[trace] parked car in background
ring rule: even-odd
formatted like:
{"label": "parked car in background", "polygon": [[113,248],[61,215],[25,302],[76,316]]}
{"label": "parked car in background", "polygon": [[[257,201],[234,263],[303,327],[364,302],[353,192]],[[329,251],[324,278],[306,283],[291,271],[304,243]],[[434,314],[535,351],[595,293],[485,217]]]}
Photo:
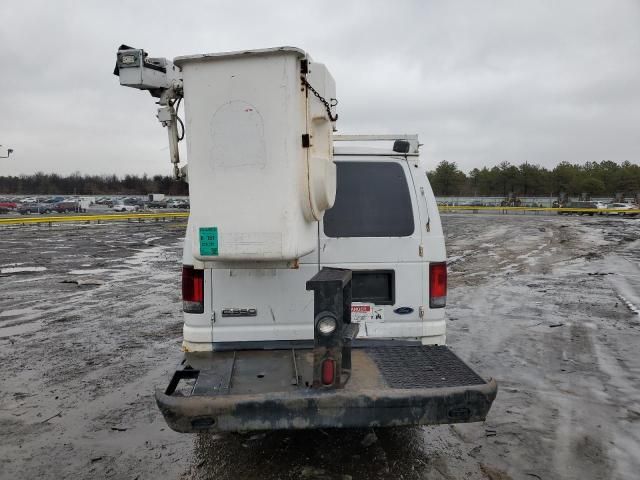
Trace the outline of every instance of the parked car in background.
{"label": "parked car in background", "polygon": [[18,206],[17,212],[24,215],[35,213],[45,214],[53,212],[53,208],[52,204],[46,203],[34,202],[36,203],[23,203]]}
{"label": "parked car in background", "polygon": [[561,211],[557,211],[559,215],[565,214],[569,214],[588,215],[593,216],[597,212],[598,208],[596,202],[588,201],[569,201],[563,206]]}
{"label": "parked car in background", "polygon": [[139,206],[137,205],[131,205],[123,203],[115,203],[112,207],[113,211],[118,212],[131,212],[139,210]]}
{"label": "parked car in background", "polygon": [[598,214],[601,215],[603,215],[605,210],[607,209],[607,205],[605,202],[599,201],[595,201],[596,208],[599,210]]}
{"label": "parked car in background", "polygon": [[87,210],[82,208],[79,202],[75,201],[64,201],[54,204],[54,210],[59,213],[81,212],[85,212]]}
{"label": "parked car in background", "polygon": [[102,205],[110,207],[112,207],[115,203],[113,199],[109,197],[99,197],[94,203],[97,205]]}
{"label": "parked car in background", "polygon": [[49,197],[42,201],[42,203],[47,204],[54,204],[66,200],[66,198],[61,196],[55,196],[53,197]]}
{"label": "parked car in background", "polygon": [[187,201],[180,201],[175,208],[182,209],[190,209],[190,203]]}
{"label": "parked car in background", "polygon": [[0,201],[0,208],[8,210],[14,210],[18,207],[17,203],[9,201]]}
{"label": "parked car in background", "polygon": [[154,209],[165,208],[165,210],[168,206],[168,204],[166,201],[162,200],[158,200],[154,201],[150,201],[146,203],[146,208],[156,208]]}
{"label": "parked car in background", "polygon": [[[632,216],[636,216],[638,213],[627,213],[620,210],[638,210],[639,206],[627,203],[613,203],[607,205],[605,213],[608,215]],[[615,210],[617,211],[610,211]]]}
{"label": "parked car in background", "polygon": [[173,199],[175,200],[170,200],[167,204],[167,208],[178,209],[188,209],[189,207],[189,202],[185,200],[179,199]]}
{"label": "parked car in background", "polygon": [[118,203],[122,203],[126,205],[138,206],[139,207],[144,207],[145,203],[143,199],[135,197],[126,197],[128,198],[124,198],[121,202],[116,202]]}

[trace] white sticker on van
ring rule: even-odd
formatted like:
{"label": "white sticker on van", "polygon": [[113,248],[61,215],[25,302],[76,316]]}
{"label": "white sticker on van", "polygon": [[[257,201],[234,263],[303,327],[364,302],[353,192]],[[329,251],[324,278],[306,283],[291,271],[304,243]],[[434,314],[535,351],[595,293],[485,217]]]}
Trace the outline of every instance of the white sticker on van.
{"label": "white sticker on van", "polygon": [[362,323],[371,320],[373,311],[373,304],[357,303],[351,303],[351,321],[354,323]]}
{"label": "white sticker on van", "polygon": [[372,314],[372,318],[371,321],[375,321],[382,322],[384,321],[384,307],[376,306],[374,306]]}
{"label": "white sticker on van", "polygon": [[353,323],[374,322],[384,322],[384,307],[378,306],[368,303],[362,303],[354,302],[351,306],[351,319]]}

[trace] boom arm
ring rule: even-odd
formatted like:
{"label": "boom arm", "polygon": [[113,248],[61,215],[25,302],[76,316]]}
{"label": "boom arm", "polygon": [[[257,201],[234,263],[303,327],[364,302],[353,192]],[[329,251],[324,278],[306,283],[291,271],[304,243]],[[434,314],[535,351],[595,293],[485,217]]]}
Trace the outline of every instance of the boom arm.
{"label": "boom arm", "polygon": [[9,157],[13,151],[12,149],[2,145],[0,145],[0,158],[9,158]]}
{"label": "boom arm", "polygon": [[[170,61],[165,58],[150,58],[144,50],[130,47],[122,44],[117,53],[117,62],[113,73],[118,76],[121,85],[142,90],[148,90],[152,96],[158,98],[158,110],[157,117],[162,126],[167,128],[170,152],[170,160],[173,165],[173,172],[176,179],[182,179],[185,175],[179,166],[180,161],[178,144],[184,135],[184,126],[178,116],[174,105],[178,106],[183,94],[183,87],[181,70]],[[182,134],[178,134],[178,122],[182,127]]]}

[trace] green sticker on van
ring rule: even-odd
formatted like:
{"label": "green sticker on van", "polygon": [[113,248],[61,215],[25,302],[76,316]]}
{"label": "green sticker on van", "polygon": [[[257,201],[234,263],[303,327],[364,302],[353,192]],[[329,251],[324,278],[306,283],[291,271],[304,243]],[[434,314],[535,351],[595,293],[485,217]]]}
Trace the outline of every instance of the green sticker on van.
{"label": "green sticker on van", "polygon": [[218,227],[201,227],[199,230],[200,256],[218,256]]}

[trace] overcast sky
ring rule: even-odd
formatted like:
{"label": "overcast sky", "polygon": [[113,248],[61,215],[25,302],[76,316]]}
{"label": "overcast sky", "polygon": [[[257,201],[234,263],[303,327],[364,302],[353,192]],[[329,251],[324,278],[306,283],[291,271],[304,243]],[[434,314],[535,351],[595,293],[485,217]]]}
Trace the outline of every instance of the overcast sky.
{"label": "overcast sky", "polygon": [[121,87],[112,72],[117,47],[122,43],[145,49],[152,56],[172,57],[188,54],[290,45],[306,49],[315,60],[326,64],[337,82],[340,133],[419,133],[426,157],[433,165],[444,159],[457,162],[464,171],[505,161],[517,164],[526,161],[551,167],[561,161],[640,161],[640,1],[567,1],[344,1],[209,2],[197,1],[4,1],[0,6],[0,143],[16,150],[12,160],[0,160],[0,175],[37,172],[81,173],[170,173],[166,134],[155,118],[156,105],[148,93]]}

